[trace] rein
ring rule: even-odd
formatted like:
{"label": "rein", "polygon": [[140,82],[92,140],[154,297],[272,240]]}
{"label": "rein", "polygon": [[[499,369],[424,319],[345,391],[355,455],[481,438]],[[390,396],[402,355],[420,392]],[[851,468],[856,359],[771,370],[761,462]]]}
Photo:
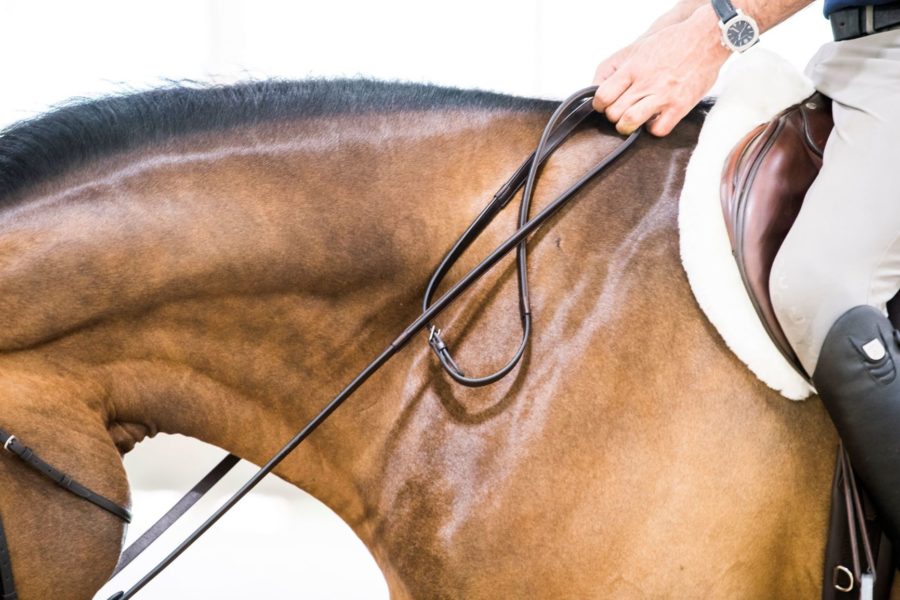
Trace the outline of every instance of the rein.
{"label": "rein", "polygon": [[[518,227],[523,229],[528,223],[529,211],[538,169],[533,167],[535,155],[540,153],[539,166],[593,110],[590,102],[584,102],[569,113],[548,136],[547,132],[553,122],[553,117],[546,127],[536,150],[518,169],[460,237],[441,262],[430,279],[423,299],[423,311],[428,311],[432,299],[440,283],[463,253],[494,218],[512,199],[524,181],[525,188],[520,205]],[[458,383],[471,387],[479,387],[499,381],[513,369],[522,357],[529,341],[532,323],[527,280],[526,241],[524,238],[516,247],[519,309],[522,326],[522,338],[517,350],[505,366],[491,375],[480,377],[466,377],[451,355],[448,347],[441,337],[441,330],[431,322],[428,341],[447,373]],[[575,191],[597,172],[596,168],[563,194],[563,197]],[[630,145],[631,137],[624,144]],[[606,166],[601,164],[599,170]]]}
{"label": "rein", "polygon": [[[264,465],[192,533],[127,591],[116,592],[109,600],[126,600],[131,598],[177,558],[251,490],[317,428],[374,373],[409,342],[415,334],[429,326],[428,342],[451,377],[462,385],[481,386],[495,382],[510,372],[521,359],[530,337],[532,320],[528,291],[526,251],[527,237],[564,205],[585,183],[604,170],[626,152],[640,136],[642,129],[637,130],[626,138],[609,154],[537,214],[529,220],[530,205],[541,166],[564,141],[593,113],[592,100],[597,86],[590,86],[574,93],[559,105],[548,121],[535,150],[494,195],[487,205],[451,248],[430,279],[423,299],[423,312],[398,335],[387,347]],[[516,352],[505,366],[493,374],[480,377],[467,377],[454,360],[432,319],[514,248],[517,248],[517,264],[519,307],[522,326],[522,339]],[[447,291],[433,302],[437,288],[455,262],[485,228],[514,197],[524,185],[517,230]],[[230,453],[156,523],[122,554],[113,576],[126,566],[192,506],[241,459]],[[7,547],[0,522],[0,575],[4,564],[9,565]],[[4,587],[2,600],[13,600],[16,596],[13,588]],[[96,501],[99,496],[88,490],[95,498],[81,496],[107,510],[111,509]],[[12,573],[7,569],[9,582],[12,586]]]}

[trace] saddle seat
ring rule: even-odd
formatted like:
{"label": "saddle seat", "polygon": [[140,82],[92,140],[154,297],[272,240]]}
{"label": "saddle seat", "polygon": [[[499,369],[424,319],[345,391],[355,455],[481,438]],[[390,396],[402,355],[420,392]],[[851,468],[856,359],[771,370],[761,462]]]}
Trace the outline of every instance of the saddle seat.
{"label": "saddle seat", "polygon": [[[833,126],[830,99],[820,93],[816,93],[803,101],[787,108],[743,137],[727,157],[721,180],[721,202],[732,252],[746,290],[764,328],[780,352],[804,379],[811,381],[789,343],[775,315],[769,292],[769,277],[774,259],[800,210],[805,196],[821,167],[824,148]],[[900,323],[900,312],[896,295],[888,304],[889,318],[897,328]]]}

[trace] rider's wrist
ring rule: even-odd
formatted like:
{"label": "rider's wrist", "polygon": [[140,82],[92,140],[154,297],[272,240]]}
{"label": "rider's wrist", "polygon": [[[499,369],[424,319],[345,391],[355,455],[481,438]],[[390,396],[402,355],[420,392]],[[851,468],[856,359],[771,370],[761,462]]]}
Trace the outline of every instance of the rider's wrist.
{"label": "rider's wrist", "polygon": [[759,41],[760,27],[754,16],[743,10],[742,6],[749,3],[740,2],[738,6],[731,0],[710,0],[709,4],[718,18],[718,25],[720,29],[720,38],[722,45],[732,52],[742,53],[750,49]]}
{"label": "rider's wrist", "polygon": [[719,25],[721,21],[712,6],[709,2],[706,2],[695,10],[689,20],[690,20],[698,38],[708,49],[711,57],[721,65],[731,56],[732,52],[722,44],[722,31]]}

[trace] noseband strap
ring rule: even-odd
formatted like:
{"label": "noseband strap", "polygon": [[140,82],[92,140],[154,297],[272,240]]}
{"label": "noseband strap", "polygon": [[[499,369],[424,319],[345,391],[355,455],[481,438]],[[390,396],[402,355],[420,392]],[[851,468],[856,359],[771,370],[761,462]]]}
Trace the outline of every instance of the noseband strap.
{"label": "noseband strap", "polygon": [[[130,511],[79,483],[63,472],[57,469],[42,459],[31,449],[19,442],[18,438],[0,428],[0,444],[4,450],[15,456],[27,465],[68,492],[93,504],[114,515],[127,523],[131,522],[131,515]],[[0,600],[14,600],[18,598],[15,588],[9,552],[9,545],[0,519]]]}
{"label": "noseband strap", "polygon": [[70,493],[90,502],[121,519],[130,524],[132,516],[129,510],[84,486],[69,476],[43,460],[31,449],[19,442],[17,437],[0,429],[0,442],[5,450],[19,458],[22,462]]}

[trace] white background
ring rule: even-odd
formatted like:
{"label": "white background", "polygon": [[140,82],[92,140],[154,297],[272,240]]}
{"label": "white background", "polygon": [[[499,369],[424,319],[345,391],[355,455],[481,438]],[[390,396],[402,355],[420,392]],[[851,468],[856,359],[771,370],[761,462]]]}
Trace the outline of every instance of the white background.
{"label": "white background", "polygon": [[[153,2],[0,0],[0,82],[0,127],[34,115],[70,98],[148,87],[180,79],[227,82],[249,77],[368,76],[429,82],[559,99],[590,83],[597,63],[642,32],[672,1],[548,0],[363,1],[317,2],[157,0]],[[349,529],[324,507],[274,477],[249,497],[139,597],[151,599],[186,598],[302,598],[306,599],[387,598],[386,587],[371,558]],[[135,489],[136,520],[130,534],[136,535],[216,462],[221,452],[183,438],[162,436],[139,446],[125,461]],[[801,68],[819,45],[830,36],[819,2],[763,37],[762,45],[777,51]],[[212,501],[204,501],[194,515],[194,524],[241,481],[230,476]],[[132,569],[96,596],[102,600],[128,583]],[[243,464],[237,475],[247,476],[253,469]],[[341,410],[353,410],[352,400]],[[165,536],[170,545],[176,536]]]}

